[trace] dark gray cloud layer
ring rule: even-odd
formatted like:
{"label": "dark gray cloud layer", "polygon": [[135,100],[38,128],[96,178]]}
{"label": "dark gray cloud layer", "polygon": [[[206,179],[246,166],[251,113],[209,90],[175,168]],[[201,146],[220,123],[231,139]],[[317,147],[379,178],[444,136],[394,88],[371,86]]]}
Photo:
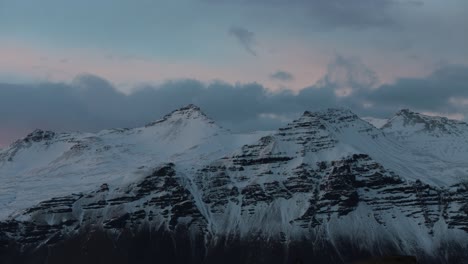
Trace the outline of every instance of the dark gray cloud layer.
{"label": "dark gray cloud layer", "polygon": [[399,106],[404,107],[408,106],[417,109],[422,109],[427,111],[446,112],[467,111],[463,107],[468,108],[468,67],[461,65],[450,65],[438,69],[426,78],[421,79],[415,78],[409,78],[399,79],[396,83],[382,86],[378,89],[368,95],[363,94],[362,96],[367,96],[368,99],[382,106],[390,107]]}
{"label": "dark gray cloud layer", "polygon": [[[325,25],[340,27],[353,27],[386,26],[394,24],[395,22],[394,18],[390,15],[390,8],[393,8],[397,3],[397,1],[391,0],[355,0],[351,1],[347,0],[329,0],[325,1],[321,0],[293,0],[292,4],[301,5],[310,16]],[[290,1],[275,0],[278,2],[285,3]]]}
{"label": "dark gray cloud layer", "polygon": [[293,17],[299,18],[303,21],[308,21],[323,26],[351,28],[387,27],[398,25],[397,12],[402,8],[421,6],[424,2],[416,0],[321,0],[240,0],[236,1],[226,0],[204,0],[212,3],[237,4],[245,5],[251,7],[260,7],[268,9],[280,9],[283,13]]}
{"label": "dark gray cloud layer", "polygon": [[[92,75],[79,76],[71,84],[49,83],[21,85],[0,84],[0,144],[6,144],[36,128],[49,129],[57,131],[93,131],[115,127],[136,127],[157,119],[175,109],[190,103],[199,105],[205,113],[222,125],[235,131],[244,131],[260,129],[275,129],[299,115],[305,110],[315,110],[328,107],[348,107],[362,116],[388,117],[401,108],[411,108],[418,111],[440,112],[445,114],[468,113],[468,66],[447,66],[436,71],[426,78],[406,78],[389,85],[373,88],[364,86],[374,83],[367,80],[374,74],[368,69],[356,69],[364,66],[354,60],[348,61],[340,56],[329,68],[329,73],[317,84],[303,89],[297,94],[288,91],[272,92],[258,84],[241,84],[233,85],[221,82],[206,84],[193,80],[180,80],[168,82],[162,85],[141,87],[128,95],[121,93],[107,81]],[[352,91],[346,96],[338,96],[336,92],[344,86]],[[345,72],[345,78],[331,78],[335,69]],[[369,74],[363,77],[364,81],[356,81],[361,77],[363,71]]]}
{"label": "dark gray cloud layer", "polygon": [[252,32],[244,28],[240,27],[231,27],[228,32],[230,35],[234,36],[243,48],[249,53],[255,56],[256,56],[256,52],[254,48],[255,44],[255,34]]}
{"label": "dark gray cloud layer", "polygon": [[290,81],[294,80],[294,76],[290,73],[285,71],[281,71],[281,70],[270,75],[270,78],[273,79],[281,81]]}

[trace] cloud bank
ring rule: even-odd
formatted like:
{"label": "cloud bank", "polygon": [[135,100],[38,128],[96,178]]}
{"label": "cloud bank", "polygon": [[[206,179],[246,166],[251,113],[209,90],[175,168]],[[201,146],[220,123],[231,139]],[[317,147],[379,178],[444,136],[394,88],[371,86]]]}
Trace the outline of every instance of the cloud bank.
{"label": "cloud bank", "polygon": [[[338,57],[328,66],[328,72],[321,81],[296,93],[286,90],[274,92],[257,83],[239,84],[231,84],[219,81],[207,84],[191,79],[170,81],[156,86],[150,85],[139,87],[129,94],[120,93],[110,82],[93,75],[80,75],[70,83],[10,84],[0,83],[0,144],[5,145],[22,136],[36,128],[48,129],[56,131],[94,131],[115,127],[137,127],[158,119],[172,110],[191,103],[199,105],[205,113],[221,125],[234,131],[244,131],[264,129],[275,129],[297,117],[305,110],[316,110],[328,107],[348,107],[361,116],[388,117],[401,108],[409,108],[419,111],[463,117],[468,115],[468,66],[451,65],[441,68],[424,78],[403,78],[392,84],[387,84],[376,87],[376,77],[374,72],[367,68],[357,60]],[[339,93],[343,89],[348,89],[347,93]]]}

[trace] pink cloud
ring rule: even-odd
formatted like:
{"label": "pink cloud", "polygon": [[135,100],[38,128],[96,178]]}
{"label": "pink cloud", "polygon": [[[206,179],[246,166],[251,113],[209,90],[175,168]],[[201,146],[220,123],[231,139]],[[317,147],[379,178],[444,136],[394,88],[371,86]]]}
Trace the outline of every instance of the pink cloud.
{"label": "pink cloud", "polygon": [[[111,81],[124,91],[138,83],[160,83],[170,79],[191,78],[203,81],[221,80],[232,83],[241,82],[241,83],[258,82],[273,90],[286,88],[298,91],[303,88],[314,84],[326,74],[327,66],[336,55],[336,51],[322,43],[318,43],[313,47],[299,39],[265,40],[258,45],[262,48],[256,57],[223,59],[221,55],[219,58],[203,61],[154,59],[126,54],[113,54],[106,51],[73,48],[53,50],[16,41],[0,39],[0,76],[20,76],[16,79],[52,81],[69,81],[79,74],[86,73],[95,74]],[[370,52],[366,54],[361,54],[363,63],[377,72],[381,83],[389,83],[400,77],[414,77],[427,75],[432,69],[422,67],[418,61],[409,62],[397,56],[390,56]],[[279,69],[292,73],[294,79],[287,83],[287,87],[282,87],[283,84],[268,77]]]}
{"label": "pink cloud", "polygon": [[[173,61],[150,59],[137,56],[113,54],[96,50],[77,49],[51,50],[10,41],[0,41],[0,75],[20,76],[26,79],[49,81],[70,81],[77,75],[84,73],[91,73],[107,79],[120,86],[131,86],[143,82],[159,83],[169,79],[191,78],[203,81],[220,80],[232,83],[240,82],[244,83],[253,82],[259,82],[274,90],[279,88],[278,83],[269,78],[270,74],[281,68],[293,73],[295,77],[293,81],[288,83],[288,87],[297,90],[315,83],[324,74],[326,62],[324,55],[319,61],[317,55],[313,60],[310,52],[298,44],[290,53],[271,52],[251,61],[236,60],[222,63],[214,63],[199,61]],[[304,53],[310,54],[305,57]]]}
{"label": "pink cloud", "polygon": [[[0,63],[0,72],[15,73],[19,73],[22,75],[28,75],[40,79],[59,81],[69,80],[82,73],[92,73],[108,79],[116,83],[137,81],[160,81],[166,79],[185,77],[190,78],[207,79],[217,76],[229,77],[222,71],[191,63],[171,63],[140,59],[140,58],[127,56],[113,57],[119,59],[111,59],[107,56],[97,51],[79,50],[67,50],[66,53],[48,51],[30,47],[23,45],[6,45],[2,43],[0,46],[0,56],[2,59]],[[182,72],[184,76],[180,76]]]}

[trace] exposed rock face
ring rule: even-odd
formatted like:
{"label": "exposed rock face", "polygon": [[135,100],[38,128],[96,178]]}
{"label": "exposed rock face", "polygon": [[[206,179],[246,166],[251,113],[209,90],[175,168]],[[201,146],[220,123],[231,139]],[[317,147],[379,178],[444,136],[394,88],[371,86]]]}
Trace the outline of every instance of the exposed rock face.
{"label": "exposed rock face", "polygon": [[[26,262],[31,263],[155,263],[236,263],[289,263],[297,258],[316,263],[347,263],[380,255],[413,255],[422,263],[462,263],[468,259],[468,186],[463,180],[453,184],[433,184],[437,173],[426,170],[419,160],[400,161],[390,144],[399,144],[349,111],[341,109],[331,109],[318,113],[305,112],[299,119],[271,134],[211,160],[205,157],[193,159],[191,155],[173,154],[178,160],[172,162],[162,161],[138,167],[132,179],[96,182],[93,188],[43,200],[0,221],[0,263]],[[195,106],[188,106],[174,112],[158,123],[150,125],[149,129],[169,123],[180,125],[179,113],[185,118],[206,119]],[[122,140],[115,146],[106,138],[88,137],[85,142],[96,142],[79,151],[86,153],[100,151],[98,157],[103,160],[105,153],[121,148]],[[123,132],[123,138],[146,131],[107,131],[113,138]],[[43,132],[31,137],[50,141]],[[426,177],[425,173],[433,173],[432,177]]]}
{"label": "exposed rock face", "polygon": [[113,230],[133,229],[137,231],[149,224],[152,228],[173,231],[179,224],[184,226],[188,229],[192,228],[196,231],[203,231],[206,227],[206,222],[197,208],[193,197],[188,190],[181,185],[172,164],[168,164],[159,168],[139,182],[111,192],[105,188],[88,193],[73,194],[65,197],[59,197],[41,202],[36,206],[25,211],[23,215],[28,221],[11,220],[2,223],[1,230],[4,236],[4,245],[11,237],[24,246],[29,245],[33,246],[44,243],[54,243],[64,237],[78,233],[83,228],[93,228]]}
{"label": "exposed rock face", "polygon": [[43,140],[48,140],[52,139],[55,135],[55,133],[51,131],[45,131],[38,129],[34,131],[26,136],[26,138],[22,141],[27,142],[31,142],[29,141],[35,142],[39,142]]}

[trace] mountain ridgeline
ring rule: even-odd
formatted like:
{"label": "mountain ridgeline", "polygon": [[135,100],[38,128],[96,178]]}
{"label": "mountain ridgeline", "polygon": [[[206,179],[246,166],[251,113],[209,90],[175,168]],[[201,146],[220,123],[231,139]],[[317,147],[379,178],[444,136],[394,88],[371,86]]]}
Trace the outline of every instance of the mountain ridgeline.
{"label": "mountain ridgeline", "polygon": [[190,105],[172,112],[161,119],[139,128],[106,130],[96,133],[59,133],[37,130],[0,152],[0,263],[282,263],[287,264],[301,258],[306,263],[349,263],[378,256],[412,255],[421,263],[468,263],[468,125],[462,122],[401,110],[380,128],[376,128],[347,109],[329,109],[317,112],[306,111],[296,120],[276,131],[261,131],[249,133],[233,133],[219,126],[196,106]]}

